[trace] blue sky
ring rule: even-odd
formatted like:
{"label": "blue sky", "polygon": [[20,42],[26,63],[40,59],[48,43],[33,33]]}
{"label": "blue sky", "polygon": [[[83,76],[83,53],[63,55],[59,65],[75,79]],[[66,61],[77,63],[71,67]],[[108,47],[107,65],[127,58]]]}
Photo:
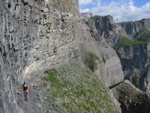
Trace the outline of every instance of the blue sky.
{"label": "blue sky", "polygon": [[150,0],[79,0],[80,8],[80,12],[90,12],[94,14],[94,15],[98,15],[103,16],[109,15],[113,16],[113,17],[116,22],[127,21],[132,21],[139,20],[145,18],[150,18]]}

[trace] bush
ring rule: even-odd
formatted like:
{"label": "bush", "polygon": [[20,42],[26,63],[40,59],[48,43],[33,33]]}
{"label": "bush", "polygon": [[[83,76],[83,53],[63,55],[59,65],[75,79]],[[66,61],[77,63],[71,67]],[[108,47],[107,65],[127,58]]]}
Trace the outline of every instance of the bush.
{"label": "bush", "polygon": [[91,52],[88,52],[86,56],[84,61],[85,65],[91,69],[93,71],[95,71],[97,68],[97,62],[95,61],[99,60],[99,57],[95,54]]}

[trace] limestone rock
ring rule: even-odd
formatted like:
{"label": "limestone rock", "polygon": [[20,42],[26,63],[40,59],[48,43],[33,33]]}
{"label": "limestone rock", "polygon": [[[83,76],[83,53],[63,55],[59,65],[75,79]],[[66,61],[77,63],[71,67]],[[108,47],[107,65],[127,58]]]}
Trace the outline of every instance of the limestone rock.
{"label": "limestone rock", "polygon": [[[93,22],[93,19],[90,19],[84,22],[88,25],[82,25],[83,27],[82,26],[83,39],[81,40],[83,44],[82,47],[82,55],[85,59],[86,55],[84,52],[85,51],[90,51],[96,54],[100,59],[98,63],[98,69],[95,71],[96,73],[108,87],[112,85],[116,84],[120,82],[124,79],[124,77],[123,73],[122,68],[119,57],[117,56],[116,51],[110,46],[112,45],[107,43],[107,41],[110,39],[106,40],[105,39],[106,36],[102,35],[104,34],[108,36],[110,34],[106,34],[111,32],[112,29],[112,32],[114,27],[115,27],[114,21],[112,21],[112,17],[110,16],[106,17],[91,17],[95,19]],[[104,33],[101,32],[104,30]],[[95,23],[98,22],[100,23]],[[103,23],[104,22],[106,23]]]}
{"label": "limestone rock", "polygon": [[[28,110],[25,108],[19,108],[23,106],[20,102],[18,105],[18,100],[21,102],[19,94],[17,97],[16,92],[21,88],[17,88],[23,81],[23,79],[32,78],[38,73],[45,70],[51,66],[61,63],[67,63],[72,60],[77,59],[80,61],[79,50],[79,39],[77,25],[79,19],[78,8],[78,1],[70,0],[14,0],[16,1],[8,0],[4,0],[6,1],[1,1],[0,6],[0,79],[1,77],[0,86],[0,95],[1,93],[0,101],[1,105],[0,112],[3,113],[22,113],[24,112],[33,113],[37,112],[30,109]],[[28,107],[32,108],[30,107],[34,103],[30,103]]]}
{"label": "limestone rock", "polygon": [[149,113],[150,111],[150,97],[149,93],[145,93],[138,89],[132,84],[129,81],[125,80],[125,81],[119,84],[119,85],[112,89],[113,92],[118,101],[121,103],[122,113]]}

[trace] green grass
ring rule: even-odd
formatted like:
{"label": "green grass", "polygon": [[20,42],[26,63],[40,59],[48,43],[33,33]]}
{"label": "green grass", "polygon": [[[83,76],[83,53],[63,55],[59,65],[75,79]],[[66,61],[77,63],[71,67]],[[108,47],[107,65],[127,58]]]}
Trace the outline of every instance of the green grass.
{"label": "green grass", "polygon": [[138,41],[129,39],[125,37],[122,37],[122,41],[121,46],[127,46],[136,45],[140,45],[147,44],[147,42],[143,41]]}
{"label": "green grass", "polygon": [[142,41],[146,41],[147,42],[150,38],[150,31],[143,27],[141,27],[140,30],[140,34],[143,34],[141,36],[138,40]]}
{"label": "green grass", "polygon": [[45,72],[46,73],[48,74],[45,78],[44,80],[47,85],[44,85],[47,91],[46,94],[49,100],[54,103],[52,105],[56,112],[60,113],[64,112],[73,113],[99,113],[118,113],[108,93],[108,89],[102,84],[98,78],[92,71],[83,69],[78,65],[73,64],[71,65],[66,65],[60,66],[57,70],[55,69],[51,69]]}
{"label": "green grass", "polygon": [[97,69],[97,65],[98,65],[96,61],[99,60],[99,57],[95,54],[91,52],[87,52],[86,55],[85,59],[84,60],[85,65],[91,69],[93,71],[95,71]]}
{"label": "green grass", "polygon": [[57,76],[57,71],[55,69],[51,69],[45,72],[46,73],[50,75],[47,77],[46,76],[46,80],[50,82],[55,86],[53,87],[60,88],[61,88],[61,84],[58,79]]}

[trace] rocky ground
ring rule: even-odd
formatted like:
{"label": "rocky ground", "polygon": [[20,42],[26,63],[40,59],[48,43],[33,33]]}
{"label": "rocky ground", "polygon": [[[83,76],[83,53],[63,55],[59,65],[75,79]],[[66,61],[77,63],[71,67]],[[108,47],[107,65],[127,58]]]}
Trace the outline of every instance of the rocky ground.
{"label": "rocky ground", "polygon": [[125,81],[121,83],[117,86],[113,88],[112,89],[112,90],[114,94],[117,99],[121,104],[122,113],[149,113],[150,111],[150,94],[148,93],[146,93],[142,91],[137,88],[131,83],[127,80],[125,80]]}
{"label": "rocky ground", "polygon": [[[34,81],[30,80],[29,82],[30,86],[29,102],[24,101],[23,91],[22,93],[21,89],[17,94],[17,102],[19,106],[24,112],[25,113],[53,113],[60,112],[58,113],[71,112],[69,113],[78,112],[90,112],[109,113],[107,112],[115,113],[119,112],[119,107],[118,105],[118,109],[112,100],[111,101],[112,98],[108,89],[104,86],[93,72],[87,69],[85,69],[76,64],[68,65],[66,64],[49,70],[44,73],[42,79],[39,79],[39,76],[34,77]],[[21,84],[18,86],[21,87]]]}

